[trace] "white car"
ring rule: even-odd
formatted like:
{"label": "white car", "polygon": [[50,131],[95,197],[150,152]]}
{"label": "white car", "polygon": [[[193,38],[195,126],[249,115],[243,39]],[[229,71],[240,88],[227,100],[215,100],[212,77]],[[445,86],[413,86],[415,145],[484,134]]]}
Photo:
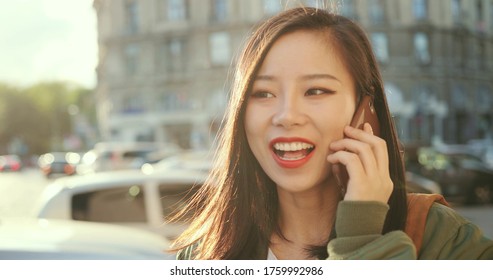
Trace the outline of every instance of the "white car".
{"label": "white car", "polygon": [[172,169],[179,169],[194,170],[199,171],[208,172],[212,169],[213,165],[213,158],[214,154],[208,150],[194,150],[182,152],[178,154],[167,157],[153,164],[147,163],[141,166],[141,170],[145,173],[150,173],[164,171]]}
{"label": "white car", "polygon": [[0,260],[7,260],[69,260],[160,260],[175,259],[174,254],[166,253],[170,242],[160,235],[142,230],[106,224],[76,221],[23,218],[2,218],[0,222]]}
{"label": "white car", "polygon": [[174,170],[166,172],[155,172],[151,174],[145,174],[138,170],[126,170],[124,171],[115,171],[61,178],[48,185],[42,194],[35,214],[39,218],[44,218],[74,220],[109,223],[141,228],[163,235],[170,240],[175,238],[188,226],[183,222],[168,223],[167,217],[184,205],[186,200],[201,186],[208,175],[204,172],[189,170]]}
{"label": "white car", "polygon": [[148,162],[152,157],[159,156],[164,157],[176,154],[182,150],[176,144],[168,143],[146,142],[99,142],[94,145],[94,148],[83,155],[81,161],[77,167],[77,173],[82,175],[92,173],[116,170],[136,169],[140,168],[143,163]]}

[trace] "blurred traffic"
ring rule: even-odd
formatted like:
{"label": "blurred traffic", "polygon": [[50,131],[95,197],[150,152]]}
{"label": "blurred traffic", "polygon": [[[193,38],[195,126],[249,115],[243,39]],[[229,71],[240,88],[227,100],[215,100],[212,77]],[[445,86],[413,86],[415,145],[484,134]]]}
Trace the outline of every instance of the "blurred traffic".
{"label": "blurred traffic", "polygon": [[[30,166],[39,169],[47,178],[58,179],[50,183],[47,189],[51,196],[60,190],[54,191],[56,185],[60,189],[66,188],[79,189],[81,185],[92,186],[86,189],[109,188],[113,185],[143,186],[150,180],[158,184],[165,181],[169,184],[187,181],[182,191],[188,191],[194,182],[201,184],[204,178],[196,174],[207,174],[213,165],[213,150],[185,150],[171,143],[162,144],[150,142],[121,143],[115,142],[99,142],[86,152],[53,152],[40,155],[37,159],[37,165],[22,162],[18,155],[0,155],[0,172],[17,172],[24,166]],[[476,141],[460,145],[447,145],[442,143],[430,146],[404,145],[404,156],[406,167],[408,192],[433,193],[443,194],[447,200],[457,203],[470,204],[491,204],[493,200],[493,141]],[[69,176],[75,177],[71,179],[65,178]]]}
{"label": "blurred traffic", "polygon": [[475,142],[470,143],[462,145],[449,145],[441,144],[430,147],[409,147],[405,152],[406,158],[406,167],[408,171],[435,181],[440,187],[441,192],[448,201],[469,204],[491,204],[493,201],[493,167],[490,154],[493,149],[493,142],[488,145],[480,146]]}
{"label": "blurred traffic", "polygon": [[45,176],[50,177],[56,175],[72,175],[76,174],[76,167],[80,161],[80,156],[78,153],[70,152],[54,152],[41,155],[38,159],[38,163],[39,167]]}
{"label": "blurred traffic", "polygon": [[[104,172],[108,178],[118,178],[133,174],[152,176],[170,173],[170,170],[184,172],[183,177],[187,177],[186,172],[190,173],[189,177],[193,177],[193,173],[201,172],[207,174],[213,165],[213,151],[204,149],[195,150],[183,149],[171,143],[139,142],[99,142],[86,152],[53,152],[42,154],[37,158],[35,168],[39,169],[47,178],[56,178],[70,176],[78,177],[71,180],[62,180],[66,182],[77,182],[82,174],[85,182],[96,181],[103,177],[100,173]],[[410,192],[435,193],[443,194],[447,200],[459,203],[472,204],[489,204],[493,202],[493,141],[483,140],[476,140],[466,144],[450,145],[440,143],[428,146],[404,145],[404,156],[407,174],[407,187]],[[27,162],[22,162],[18,155],[2,155],[0,159],[0,172],[12,172],[19,171],[24,166],[34,166]],[[98,176],[87,176],[93,174]]]}
{"label": "blurred traffic", "polygon": [[22,163],[20,157],[16,155],[2,155],[4,156],[0,156],[0,172],[6,172],[13,171],[11,172],[20,171],[22,168]]}
{"label": "blurred traffic", "polygon": [[[1,156],[0,161],[3,165],[0,176],[1,191],[14,200],[0,208],[0,241],[0,259],[169,259],[175,256],[166,251],[171,241],[187,227],[187,221],[171,219],[204,183],[213,164],[213,152],[209,150],[185,150],[173,145],[161,145],[146,143],[116,143],[102,142],[85,152],[55,152],[42,154],[36,160],[37,164],[24,163],[15,155]],[[441,145],[426,147],[407,146],[405,150],[407,188],[408,192],[429,193],[441,193],[458,209],[466,212],[465,216],[486,228],[486,234],[493,236],[493,225],[489,218],[493,210],[493,173],[487,152],[492,146],[486,145],[480,149],[475,142],[473,145]],[[25,235],[27,231],[35,234],[39,237],[33,240],[32,235]],[[19,215],[15,214],[17,206],[21,210]],[[8,192],[19,192],[16,196]]]}

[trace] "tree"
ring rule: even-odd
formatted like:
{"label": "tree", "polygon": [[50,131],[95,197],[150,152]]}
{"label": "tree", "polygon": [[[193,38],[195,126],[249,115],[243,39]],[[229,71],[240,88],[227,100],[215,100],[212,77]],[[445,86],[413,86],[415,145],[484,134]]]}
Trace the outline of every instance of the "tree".
{"label": "tree", "polygon": [[93,106],[82,104],[91,94],[90,90],[71,84],[63,82],[43,82],[25,89],[18,88],[4,84],[0,84],[0,153],[7,153],[9,145],[13,141],[19,141],[26,145],[30,154],[39,154],[55,150],[63,150],[63,137],[72,133],[72,123],[68,108],[73,104],[82,109],[87,108],[94,110]]}
{"label": "tree", "polygon": [[0,111],[0,123],[2,124],[0,130],[0,142],[2,153],[12,152],[8,149],[10,144],[15,139],[22,142],[28,148],[26,152],[31,153],[46,149],[46,143],[41,139],[46,138],[48,134],[46,130],[47,124],[46,116],[39,110],[33,102],[26,97],[20,89],[4,85],[0,85],[0,104],[2,104]]}

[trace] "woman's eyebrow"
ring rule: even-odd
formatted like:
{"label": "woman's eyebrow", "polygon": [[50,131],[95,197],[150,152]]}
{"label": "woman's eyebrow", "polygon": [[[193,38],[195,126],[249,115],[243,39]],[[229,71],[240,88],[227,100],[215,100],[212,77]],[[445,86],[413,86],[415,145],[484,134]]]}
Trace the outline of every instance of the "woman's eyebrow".
{"label": "woman's eyebrow", "polygon": [[270,75],[257,75],[254,80],[260,80],[271,81],[275,80],[275,77]]}
{"label": "woman's eyebrow", "polygon": [[[328,74],[307,74],[309,75],[304,75],[299,79],[304,80],[324,79],[328,79],[336,81],[340,83],[342,82],[336,77],[332,75]],[[254,80],[255,81],[274,81],[278,79],[275,76],[271,75],[257,75]]]}
{"label": "woman's eyebrow", "polygon": [[339,79],[332,75],[328,74],[308,74],[310,75],[305,75],[300,78],[304,80],[321,79],[329,79],[337,81],[340,83],[341,81]]}

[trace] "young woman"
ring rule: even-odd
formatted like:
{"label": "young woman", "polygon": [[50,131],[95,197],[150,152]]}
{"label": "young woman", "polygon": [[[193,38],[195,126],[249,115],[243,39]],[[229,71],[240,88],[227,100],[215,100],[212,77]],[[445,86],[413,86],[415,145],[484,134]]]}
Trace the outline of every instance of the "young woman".
{"label": "young woman", "polygon": [[[296,8],[282,13],[262,23],[250,38],[238,61],[224,128],[220,138],[216,164],[206,184],[185,211],[196,213],[190,227],[173,244],[179,259],[415,259],[493,258],[493,242],[482,237],[480,230],[460,217],[448,207],[435,204],[430,208],[420,252],[405,231],[408,205],[406,197],[404,170],[399,144],[385,97],[382,80],[369,42],[362,29],[350,20],[323,10],[311,8]],[[372,132],[376,128],[367,123],[360,129],[349,127],[356,109],[365,95],[372,96],[372,107],[379,118],[379,137]],[[347,184],[339,179],[345,168],[349,177]]]}

